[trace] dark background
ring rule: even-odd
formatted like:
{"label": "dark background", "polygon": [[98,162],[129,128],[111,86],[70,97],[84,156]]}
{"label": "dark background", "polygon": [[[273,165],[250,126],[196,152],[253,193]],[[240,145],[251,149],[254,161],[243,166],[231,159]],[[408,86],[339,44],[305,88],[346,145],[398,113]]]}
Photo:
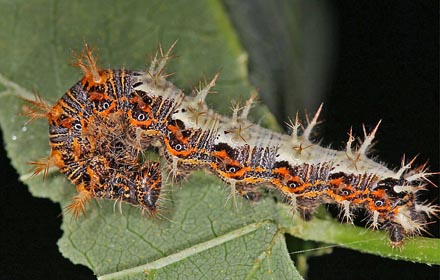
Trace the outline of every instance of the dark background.
{"label": "dark background", "polygon": [[[361,124],[365,123],[369,129],[380,119],[384,120],[377,135],[378,142],[375,147],[380,160],[389,163],[391,167],[398,167],[403,153],[410,157],[419,153],[418,165],[429,159],[432,170],[439,171],[439,95],[438,2],[425,1],[421,4],[409,1],[334,1],[331,5],[334,12],[337,44],[332,63],[332,74],[325,91],[325,107],[322,118],[325,122],[318,130],[324,142],[341,149],[347,137],[347,130],[352,126],[357,135],[362,135]],[[59,254],[56,242],[61,236],[60,206],[46,199],[33,198],[18,178],[8,159],[2,155],[0,165],[0,176],[2,183],[0,210],[2,220],[1,227],[0,278],[9,279],[6,275],[15,275],[15,279],[47,279],[48,275],[56,279],[93,279],[93,273],[86,267],[74,265]],[[439,279],[439,267],[400,261],[394,261],[345,249],[336,248],[332,254],[309,259],[309,279],[388,279]],[[431,234],[439,237],[438,223],[429,227]],[[433,188],[425,197],[438,198],[438,189]],[[2,140],[0,154],[5,155]],[[438,185],[438,175],[435,179]]]}

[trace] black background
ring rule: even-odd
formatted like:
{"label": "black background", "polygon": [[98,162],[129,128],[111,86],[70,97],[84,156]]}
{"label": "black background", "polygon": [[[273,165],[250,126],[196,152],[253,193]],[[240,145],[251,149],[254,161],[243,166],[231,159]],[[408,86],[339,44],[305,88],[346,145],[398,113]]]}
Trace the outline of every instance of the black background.
{"label": "black background", "polygon": [[[399,160],[404,152],[409,158],[420,153],[416,163],[420,164],[429,159],[431,170],[439,171],[439,93],[438,2],[430,1],[359,1],[334,1],[340,4],[336,8],[338,15],[339,43],[338,58],[335,75],[325,102],[324,122],[321,135],[325,135],[325,141],[332,139],[346,140],[347,128],[364,123],[374,125],[379,119],[383,120],[376,138],[378,142],[375,146],[379,159],[395,167],[399,167]],[[354,279],[394,279],[440,279],[440,267],[393,261],[343,249],[335,249],[333,254],[310,259],[309,279]],[[426,199],[435,198],[438,204],[439,188],[432,188],[426,195]],[[439,236],[439,224],[437,218],[437,223],[429,227],[434,236]],[[438,175],[434,181],[438,186],[439,180]],[[363,132],[357,128],[357,136]]]}
{"label": "black background", "polygon": [[[361,124],[365,123],[370,128],[380,119],[384,119],[376,138],[380,140],[375,147],[381,160],[397,167],[404,152],[411,157],[419,153],[418,164],[429,158],[431,170],[439,170],[439,113],[438,2],[425,1],[421,4],[410,1],[335,1],[334,6],[336,13],[338,33],[338,47],[332,80],[324,97],[325,107],[323,114],[324,124],[319,128],[325,143],[333,143],[335,147],[342,148],[347,136],[347,131],[352,124],[358,136],[362,133]],[[33,198],[18,178],[8,159],[2,155],[0,165],[2,187],[0,208],[1,218],[1,255],[0,278],[5,279],[61,279],[94,279],[93,274],[88,268],[72,264],[59,253],[56,243],[61,236],[60,206],[48,200]],[[439,279],[439,267],[390,260],[343,249],[335,249],[333,254],[310,259],[309,279]],[[429,227],[432,234],[439,236],[438,223]],[[433,189],[426,197],[438,197],[438,189]],[[4,156],[3,144],[0,153]]]}

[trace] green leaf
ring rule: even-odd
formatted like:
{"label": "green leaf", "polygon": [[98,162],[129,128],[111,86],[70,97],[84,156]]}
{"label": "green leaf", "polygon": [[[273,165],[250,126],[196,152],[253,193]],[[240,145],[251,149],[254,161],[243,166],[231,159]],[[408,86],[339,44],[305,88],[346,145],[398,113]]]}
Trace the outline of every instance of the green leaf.
{"label": "green leaf", "polygon": [[[253,89],[248,82],[246,67],[246,55],[219,1],[176,1],[172,4],[161,0],[139,2],[125,1],[58,1],[40,0],[28,2],[0,1],[0,16],[4,24],[0,33],[0,122],[8,154],[12,163],[34,196],[49,198],[65,207],[75,193],[75,187],[54,169],[44,181],[40,178],[30,178],[30,167],[26,162],[46,157],[49,152],[47,123],[39,120],[25,126],[26,119],[18,115],[27,104],[17,97],[32,98],[32,90],[37,92],[52,104],[81,77],[80,71],[68,65],[71,59],[71,50],[81,51],[84,38],[90,45],[99,47],[99,62],[103,67],[137,69],[145,69],[147,62],[147,54],[151,54],[160,43],[166,48],[179,39],[175,52],[178,58],[170,63],[168,71],[176,74],[170,79],[188,93],[204,74],[209,79],[220,69],[222,73],[215,89],[220,93],[209,96],[208,104],[223,113],[229,112],[230,100],[248,96]],[[74,263],[88,265],[101,279],[131,279],[135,278],[164,279],[182,278],[197,279],[203,278],[236,279],[301,279],[289,256],[284,238],[286,232],[302,238],[339,244],[343,246],[384,256],[428,263],[440,263],[438,255],[432,252],[439,240],[414,239],[401,251],[389,249],[383,232],[365,234],[367,229],[344,226],[338,222],[318,219],[308,223],[290,218],[287,207],[279,204],[269,195],[260,202],[254,204],[230,196],[228,188],[215,176],[196,171],[183,186],[167,186],[165,208],[160,219],[151,219],[129,205],[122,205],[122,215],[112,201],[93,202],[88,208],[87,216],[74,221],[65,212],[62,227],[64,233],[58,244],[63,255]],[[260,106],[253,112],[254,119],[274,128],[274,119]]]}
{"label": "green leaf", "polygon": [[[33,89],[52,104],[80,77],[80,70],[67,66],[71,58],[70,50],[81,51],[84,38],[89,44],[98,46],[101,65],[105,67],[144,69],[148,61],[147,57],[160,44],[166,47],[179,40],[175,53],[179,57],[169,65],[169,72],[176,72],[173,81],[190,92],[204,74],[209,79],[221,68],[222,74],[216,89],[223,94],[213,94],[207,102],[220,105],[215,107],[226,114],[230,106],[229,100],[250,94],[253,89],[247,82],[246,57],[227,18],[218,1],[180,1],[170,5],[157,0],[138,5],[134,10],[130,2],[115,2],[110,5],[107,1],[81,2],[36,1],[19,3],[5,2],[1,4],[2,17],[13,34],[0,33],[0,42],[11,42],[0,46],[3,61],[0,66],[0,82],[4,88],[0,95],[1,110],[0,119],[7,150],[13,164],[34,195],[59,202],[63,208],[69,203],[75,192],[74,186],[55,170],[43,182],[41,178],[28,179],[31,167],[25,163],[47,156],[49,152],[47,123],[41,120],[25,126],[26,119],[18,115],[26,104],[19,97],[31,98]],[[229,194],[223,183],[213,176],[198,172],[190,177],[188,182],[181,186],[170,186],[166,193],[167,202],[161,219],[152,219],[141,214],[139,210],[129,205],[122,205],[122,215],[114,210],[114,201],[93,202],[88,208],[87,216],[74,221],[65,212],[62,227],[64,234],[58,243],[62,254],[73,262],[86,265],[104,279],[122,279],[146,277],[164,279],[180,277],[194,279],[207,278],[237,278],[260,279],[269,277],[301,279],[289,257],[282,232],[274,221],[275,202],[269,197],[260,203],[252,205],[239,199],[228,199]],[[17,14],[28,19],[16,22],[14,18]],[[130,11],[130,16],[121,17],[125,11]],[[92,17],[83,11],[94,11]],[[261,116],[260,107],[254,115]]]}

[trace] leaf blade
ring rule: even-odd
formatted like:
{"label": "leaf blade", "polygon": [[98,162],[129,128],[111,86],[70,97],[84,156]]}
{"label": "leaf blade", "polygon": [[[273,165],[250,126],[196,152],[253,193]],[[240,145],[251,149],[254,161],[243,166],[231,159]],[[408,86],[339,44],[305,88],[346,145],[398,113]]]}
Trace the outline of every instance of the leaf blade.
{"label": "leaf blade", "polygon": [[[24,179],[30,171],[25,162],[47,156],[49,149],[47,137],[47,125],[44,120],[37,120],[25,129],[27,134],[19,134],[26,119],[20,116],[9,118],[21,111],[25,105],[18,97],[22,88],[28,98],[35,89],[51,103],[60,98],[64,91],[79,78],[79,70],[67,66],[70,57],[69,49],[79,50],[83,37],[92,45],[101,45],[100,61],[112,66],[135,69],[144,68],[146,46],[152,49],[160,42],[165,48],[178,38],[181,42],[175,51],[180,57],[178,63],[171,62],[169,72],[177,72],[172,78],[175,83],[189,90],[203,72],[208,78],[218,71],[219,63],[223,70],[217,88],[223,94],[210,96],[208,102],[221,104],[216,108],[224,113],[229,112],[229,103],[223,101],[241,95],[248,95],[252,90],[247,80],[246,56],[219,1],[198,2],[182,1],[172,5],[164,5],[162,1],[152,1],[142,4],[135,9],[125,2],[119,2],[109,5],[104,1],[74,3],[43,0],[34,2],[17,5],[2,3],[4,9],[26,14],[47,7],[48,11],[34,14],[25,21],[15,25],[16,32],[20,34],[12,46],[0,45],[6,61],[0,65],[1,83],[7,93],[0,96],[2,106],[0,121],[12,162]],[[199,174],[191,175],[189,183],[184,185],[181,191],[170,190],[168,194],[171,204],[168,216],[161,221],[152,220],[142,216],[137,209],[129,205],[122,205],[124,215],[114,214],[113,201],[104,201],[90,205],[87,217],[77,221],[70,220],[65,211],[62,227],[64,234],[58,243],[62,254],[74,262],[89,266],[98,276],[136,267],[144,263],[153,263],[158,260],[207,244],[213,245],[201,253],[214,252],[223,246],[214,246],[216,240],[222,236],[228,236],[237,230],[241,232],[250,224],[271,220],[273,213],[273,199],[267,199],[256,207],[239,201],[240,209],[236,210],[232,201],[225,202],[228,196],[218,178]],[[60,173],[52,173],[45,181],[35,178],[26,181],[35,196],[48,197],[66,207],[75,192],[74,188]],[[283,245],[284,239],[279,239],[273,253],[286,268],[285,275],[294,276],[295,270]],[[250,238],[257,244],[250,255],[260,256],[269,243]],[[231,251],[241,252],[245,235],[235,237]],[[187,267],[190,262],[201,261],[199,253],[179,261]],[[247,268],[224,266],[231,277],[239,271],[247,273]],[[131,17],[114,17],[118,12],[128,10],[134,11]],[[250,278],[260,277],[265,274],[257,266]],[[254,268],[254,259],[250,257],[245,259],[249,268]],[[171,266],[154,271],[156,276],[165,273]],[[276,225],[271,233],[265,233],[268,240],[275,235]],[[85,10],[94,10],[94,17],[89,17]],[[268,264],[263,264],[263,269],[267,270]],[[221,254],[216,254],[221,258],[226,258]],[[256,231],[266,232],[263,228]],[[149,11],[143,16],[142,11]]]}

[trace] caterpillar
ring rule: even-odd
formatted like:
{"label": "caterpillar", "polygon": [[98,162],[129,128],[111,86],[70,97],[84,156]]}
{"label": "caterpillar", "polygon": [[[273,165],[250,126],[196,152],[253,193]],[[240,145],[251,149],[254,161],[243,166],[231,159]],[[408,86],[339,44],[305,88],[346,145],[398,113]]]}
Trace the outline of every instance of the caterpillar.
{"label": "caterpillar", "polygon": [[50,156],[42,160],[33,162],[36,174],[47,171],[50,166],[56,166],[76,187],[78,193],[68,207],[75,217],[84,214],[87,202],[93,198],[102,198],[126,202],[137,206],[151,215],[156,215],[161,195],[162,179],[160,162],[145,159],[145,151],[151,147],[157,148],[175,182],[179,181],[195,170],[204,169],[214,174],[229,185],[233,192],[251,201],[257,201],[261,197],[259,185],[278,191],[286,203],[305,220],[310,220],[320,204],[336,204],[340,206],[345,220],[352,221],[355,209],[364,209],[369,220],[370,228],[388,230],[391,247],[401,246],[405,237],[419,234],[423,231],[428,219],[440,211],[437,205],[419,201],[418,193],[426,188],[430,175],[425,164],[412,170],[415,158],[406,163],[403,159],[401,169],[394,171],[368,157],[369,150],[380,123],[368,134],[364,126],[364,140],[355,147],[355,139],[350,130],[345,150],[339,151],[321,146],[311,140],[311,135],[322,109],[322,104],[312,119],[304,128],[297,116],[289,125],[291,129],[290,135],[278,133],[254,124],[246,119],[257,95],[253,95],[242,105],[235,106],[231,117],[222,116],[206,106],[205,98],[215,84],[219,74],[215,75],[212,80],[189,96],[169,81],[164,70],[174,45],[165,53],[160,47],[147,71],[136,71],[124,69],[102,69],[97,66],[97,58],[85,43],[85,50],[77,56],[75,66],[81,68],[84,76],[65,93],[52,107],[38,97],[34,100],[28,100],[33,107],[26,114],[30,119],[47,118],[49,125]]}

